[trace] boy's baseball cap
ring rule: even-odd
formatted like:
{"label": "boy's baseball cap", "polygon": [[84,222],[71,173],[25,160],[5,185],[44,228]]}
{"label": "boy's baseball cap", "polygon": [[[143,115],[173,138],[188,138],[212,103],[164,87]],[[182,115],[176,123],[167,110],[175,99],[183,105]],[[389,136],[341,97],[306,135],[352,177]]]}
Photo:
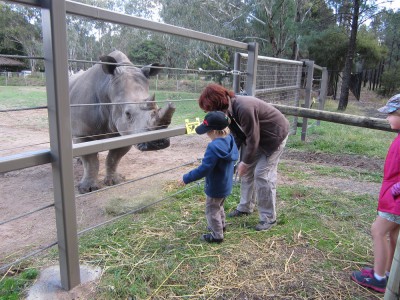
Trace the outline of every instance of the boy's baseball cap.
{"label": "boy's baseball cap", "polygon": [[396,94],[398,95],[395,95],[389,99],[386,105],[378,109],[378,111],[384,113],[388,113],[386,114],[392,113],[399,109],[400,109],[400,94]]}
{"label": "boy's baseball cap", "polygon": [[209,132],[207,131],[216,130],[222,130],[229,126],[229,122],[228,118],[223,111],[212,111],[207,114],[202,124],[195,128],[196,133],[199,134],[203,134]]}

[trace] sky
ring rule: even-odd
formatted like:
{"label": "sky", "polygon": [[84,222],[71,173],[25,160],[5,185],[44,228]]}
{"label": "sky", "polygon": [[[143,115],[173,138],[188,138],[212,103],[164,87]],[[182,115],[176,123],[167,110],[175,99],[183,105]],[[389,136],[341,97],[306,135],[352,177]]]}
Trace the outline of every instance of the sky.
{"label": "sky", "polygon": [[400,0],[393,0],[391,3],[387,1],[382,1],[382,5],[381,3],[380,6],[385,7],[388,9],[392,9],[396,11],[398,9],[400,9]]}

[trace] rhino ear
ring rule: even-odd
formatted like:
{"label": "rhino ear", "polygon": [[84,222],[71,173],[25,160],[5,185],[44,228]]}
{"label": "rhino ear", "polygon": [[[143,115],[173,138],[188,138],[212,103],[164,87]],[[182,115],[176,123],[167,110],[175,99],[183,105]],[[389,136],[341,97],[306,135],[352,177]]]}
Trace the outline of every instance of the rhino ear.
{"label": "rhino ear", "polygon": [[[115,70],[117,66],[118,65],[102,64],[102,68],[104,72],[104,73],[108,74],[113,75]],[[102,56],[98,59],[100,59],[100,61],[108,63],[114,63],[116,64],[117,62],[115,58],[110,56]]]}
{"label": "rhino ear", "polygon": [[157,63],[152,63],[154,64],[147,65],[141,68],[143,74],[148,78],[152,76],[154,76],[158,74],[162,69],[165,65]]}

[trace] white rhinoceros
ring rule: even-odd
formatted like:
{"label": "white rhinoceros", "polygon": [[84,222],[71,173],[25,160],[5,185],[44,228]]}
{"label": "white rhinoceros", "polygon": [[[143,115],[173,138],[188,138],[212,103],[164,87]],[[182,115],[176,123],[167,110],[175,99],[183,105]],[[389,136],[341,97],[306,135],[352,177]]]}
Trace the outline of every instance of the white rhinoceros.
{"label": "white rhinoceros", "polygon": [[[95,140],[164,128],[170,124],[175,108],[170,102],[162,109],[158,108],[154,101],[154,95],[149,97],[149,85],[148,78],[157,74],[161,69],[155,68],[159,64],[154,64],[140,68],[134,67],[125,54],[119,51],[114,51],[108,55],[100,58],[103,62],[123,64],[124,65],[102,64],[96,64],[86,71],[78,73],[70,77],[69,85],[70,99],[70,104],[94,104],[98,103],[103,105],[84,105],[71,107],[71,121],[73,138],[75,143]],[[83,177],[78,185],[79,193],[85,193],[99,189],[98,179],[99,165],[98,153],[81,156],[84,169]],[[122,157],[130,150],[131,146],[108,151],[106,162],[106,175],[104,181],[105,185],[112,185],[120,183],[124,177],[117,173],[117,167]],[[169,146],[169,139],[162,139],[157,141],[134,145],[140,150],[144,151],[164,149]]]}

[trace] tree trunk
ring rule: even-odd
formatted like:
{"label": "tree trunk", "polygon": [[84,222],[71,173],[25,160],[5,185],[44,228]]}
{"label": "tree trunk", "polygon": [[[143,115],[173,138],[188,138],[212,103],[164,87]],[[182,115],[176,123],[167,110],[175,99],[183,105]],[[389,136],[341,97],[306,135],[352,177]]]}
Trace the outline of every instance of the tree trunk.
{"label": "tree trunk", "polygon": [[351,77],[351,73],[353,62],[356,46],[356,42],[358,27],[358,22],[360,6],[360,0],[354,0],[354,6],[352,20],[351,30],[348,49],[343,75],[341,91],[339,103],[338,108],[339,111],[345,111],[348,103],[350,81]]}

